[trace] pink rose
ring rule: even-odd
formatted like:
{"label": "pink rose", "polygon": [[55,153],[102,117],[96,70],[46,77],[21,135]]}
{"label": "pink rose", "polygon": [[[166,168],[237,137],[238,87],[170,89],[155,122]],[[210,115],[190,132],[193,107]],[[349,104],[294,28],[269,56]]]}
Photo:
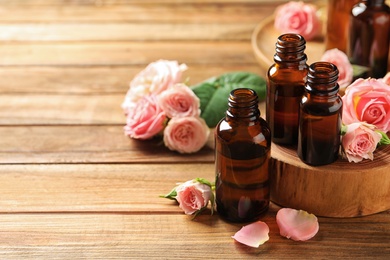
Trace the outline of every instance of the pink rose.
{"label": "pink rose", "polygon": [[356,122],[365,122],[376,126],[380,130],[386,133],[390,130],[390,86],[386,85],[383,81],[369,78],[370,79],[358,79],[347,88],[345,94],[342,98],[343,102],[343,115],[342,119],[344,124],[350,124]]}
{"label": "pink rose", "polygon": [[150,96],[146,96],[141,99],[131,107],[126,110],[126,120],[127,124],[124,128],[125,134],[132,138],[139,139],[148,139],[152,137],[161,131],[164,127],[164,122],[166,118],[164,111],[159,107],[156,101],[156,96],[152,95]]}
{"label": "pink rose", "polygon": [[159,97],[159,104],[169,118],[177,117],[198,116],[200,115],[200,110],[199,108],[200,104],[200,100],[189,87],[184,84],[179,83],[175,85],[167,90],[161,93]]}
{"label": "pink rose", "polygon": [[132,103],[136,102],[144,96],[147,95],[153,94],[157,95],[167,89],[171,86],[181,81],[182,72],[186,70],[187,66],[184,64],[179,65],[177,61],[160,60],[150,63],[144,70],[137,74],[131,82],[130,87],[122,104],[122,108],[126,110],[128,107],[132,106]]}
{"label": "pink rose", "polygon": [[283,33],[294,33],[299,34],[307,40],[312,39],[320,33],[321,27],[321,22],[319,18],[316,14],[317,9],[314,5],[310,4],[306,4],[300,1],[300,2],[292,1],[278,7],[275,11],[275,18],[274,25],[276,29]]}
{"label": "pink rose", "polygon": [[342,138],[342,146],[346,156],[349,162],[359,162],[365,159],[369,159],[373,160],[373,153],[382,137],[380,133],[374,131],[375,126],[364,123],[358,122],[347,125],[347,130],[346,134]]}
{"label": "pink rose", "polygon": [[207,206],[209,201],[212,197],[212,192],[211,187],[205,184],[199,182],[195,180],[191,180],[179,185],[176,189],[177,194],[175,199],[178,201],[180,209],[183,209],[184,213],[190,215],[198,211],[199,211]]}
{"label": "pink rose", "polygon": [[210,130],[205,122],[202,118],[198,117],[176,117],[170,120],[164,132],[164,144],[171,150],[177,151],[181,153],[191,153],[196,152],[202,148],[205,144],[207,142]]}
{"label": "pink rose", "polygon": [[390,86],[390,72],[388,72],[385,76],[385,77],[381,79],[384,83]]}
{"label": "pink rose", "polygon": [[332,63],[337,66],[339,73],[338,83],[341,89],[345,89],[347,86],[351,84],[353,77],[353,69],[347,55],[343,52],[335,48],[327,51],[324,53],[320,60]]}

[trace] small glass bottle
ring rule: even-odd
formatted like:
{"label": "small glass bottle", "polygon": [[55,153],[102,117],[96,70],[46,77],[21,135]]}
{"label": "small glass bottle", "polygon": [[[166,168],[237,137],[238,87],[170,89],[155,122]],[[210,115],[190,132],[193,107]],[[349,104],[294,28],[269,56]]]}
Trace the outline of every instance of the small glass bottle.
{"label": "small glass bottle", "polygon": [[256,220],[264,213],[268,210],[270,193],[269,186],[269,166],[271,142],[271,133],[265,120],[260,117],[260,112],[258,108],[258,97],[255,91],[244,88],[233,90],[230,94],[228,101],[228,109],[226,112],[226,117],[221,120],[216,127],[215,134],[215,161],[216,181],[215,186],[217,211],[222,218],[232,222],[247,222]]}
{"label": "small glass bottle", "polygon": [[338,93],[339,89],[338,81],[338,69],[334,64],[327,62],[317,62],[310,65],[307,83],[305,87],[305,94],[302,98],[300,106],[300,118],[298,144],[298,155],[301,160],[307,164],[315,166],[330,164],[338,158],[340,143],[340,134],[342,122],[341,120],[342,108],[342,100]]}
{"label": "small glass bottle", "polygon": [[325,49],[327,50],[336,48],[346,53],[347,49],[347,43],[349,27],[349,18],[352,7],[360,0],[328,0],[327,17],[326,27],[325,42]]}
{"label": "small glass bottle", "polygon": [[273,142],[282,145],[296,145],[298,137],[299,103],[304,92],[304,88],[308,71],[307,57],[304,51],[306,47],[306,41],[300,34],[284,34],[278,37],[276,45],[276,52],[274,56],[275,63],[269,68],[267,75],[267,103],[266,118],[271,130]]}
{"label": "small glass bottle", "polygon": [[365,78],[367,77],[380,78],[384,77],[387,72],[389,50],[390,34],[390,10],[383,0],[368,0],[359,3],[353,7],[350,17],[350,24],[348,48],[347,53],[350,59],[351,63],[367,67],[369,69],[367,73],[360,76]]}

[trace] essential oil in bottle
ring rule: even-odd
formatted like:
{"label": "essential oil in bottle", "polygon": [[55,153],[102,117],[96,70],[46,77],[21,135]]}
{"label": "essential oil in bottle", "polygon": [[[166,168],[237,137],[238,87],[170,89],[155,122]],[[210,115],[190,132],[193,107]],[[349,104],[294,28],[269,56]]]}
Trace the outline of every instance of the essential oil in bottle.
{"label": "essential oil in bottle", "polygon": [[336,48],[346,53],[347,51],[347,41],[349,34],[349,20],[350,14],[352,7],[360,0],[327,0],[327,17],[325,39],[325,49],[327,50]]}
{"label": "essential oil in bottle", "polygon": [[226,117],[221,120],[216,127],[215,134],[216,203],[218,212],[221,217],[232,222],[248,222],[257,220],[260,216],[268,210],[270,193],[269,184],[269,166],[271,142],[271,134],[268,126],[265,120],[260,117],[260,112],[258,108],[258,96],[254,90],[243,88],[233,90],[230,94],[228,101],[228,109],[226,112]]}
{"label": "essential oil in bottle", "polygon": [[350,24],[348,48],[347,53],[352,64],[363,66],[368,68],[368,72],[360,76],[365,78],[369,77],[378,78],[384,77],[387,73],[390,36],[390,8],[385,4],[385,0],[367,0],[359,3],[353,7],[350,18]]}
{"label": "essential oil in bottle", "polygon": [[298,155],[301,160],[307,164],[316,166],[329,164],[337,160],[340,146],[340,140],[342,104],[342,100],[338,93],[339,89],[338,81],[338,69],[334,64],[327,62],[317,62],[310,65],[307,82],[305,88],[305,92],[300,105],[300,115],[298,145]]}
{"label": "essential oil in bottle", "polygon": [[299,107],[300,101],[304,92],[304,88],[308,71],[307,57],[304,51],[306,47],[306,41],[301,35],[295,34],[284,34],[278,37],[276,45],[276,52],[274,56],[275,63],[269,68],[267,75],[267,103],[266,118],[272,133],[272,142],[283,145],[296,145],[298,137]]}

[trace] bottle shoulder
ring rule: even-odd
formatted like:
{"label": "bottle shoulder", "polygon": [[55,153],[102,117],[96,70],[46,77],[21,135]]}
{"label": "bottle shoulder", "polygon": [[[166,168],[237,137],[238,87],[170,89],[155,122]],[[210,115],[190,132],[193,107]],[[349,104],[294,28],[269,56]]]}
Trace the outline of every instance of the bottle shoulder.
{"label": "bottle shoulder", "polygon": [[314,114],[321,115],[332,114],[336,113],[340,110],[342,109],[343,103],[341,97],[338,95],[334,97],[315,97],[308,95],[304,95],[302,99],[300,104],[302,111],[306,112],[308,114]]}
{"label": "bottle shoulder", "polygon": [[369,19],[375,17],[383,17],[380,19],[386,19],[390,14],[390,10],[389,6],[385,5],[379,6],[368,6],[362,3],[361,3],[354,6],[351,11],[351,18],[356,19]]}
{"label": "bottle shoulder", "polygon": [[295,82],[306,81],[306,77],[308,73],[308,68],[310,67],[306,64],[304,64],[300,66],[295,66],[291,67],[287,66],[282,66],[279,64],[275,64],[271,66],[267,72],[267,79],[272,80],[278,80],[291,82]]}
{"label": "bottle shoulder", "polygon": [[[270,141],[271,135],[269,127],[266,121],[262,118],[258,118],[257,120],[250,122],[245,122],[238,120],[227,120],[223,119],[217,125],[215,131],[215,135],[219,141],[230,142],[246,140],[256,142],[255,139],[263,139]],[[259,136],[264,136],[261,138]]]}
{"label": "bottle shoulder", "polygon": [[357,16],[364,12],[367,8],[366,4],[364,3],[359,3],[354,6],[353,7],[351,10],[351,15],[354,16],[352,17]]}

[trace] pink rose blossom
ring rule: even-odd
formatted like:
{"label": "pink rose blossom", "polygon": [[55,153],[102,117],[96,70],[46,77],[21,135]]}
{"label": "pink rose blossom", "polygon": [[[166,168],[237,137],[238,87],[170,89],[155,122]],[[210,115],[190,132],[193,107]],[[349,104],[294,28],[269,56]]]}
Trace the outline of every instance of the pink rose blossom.
{"label": "pink rose blossom", "polygon": [[346,134],[342,138],[342,146],[345,154],[349,162],[354,162],[356,163],[361,161],[364,159],[368,159],[373,160],[373,153],[382,137],[380,133],[374,131],[375,126],[364,123],[358,122],[357,123],[353,123],[346,126],[347,128]]}
{"label": "pink rose blossom", "polygon": [[299,34],[307,40],[311,40],[320,33],[321,27],[321,22],[319,18],[316,14],[317,9],[314,5],[310,4],[306,4],[300,1],[300,2],[292,1],[278,7],[275,11],[275,18],[274,25],[276,29],[283,33],[294,33]]}
{"label": "pink rose blossom", "polygon": [[269,229],[268,225],[264,222],[260,221],[258,221],[247,225],[243,227],[237,232],[235,234],[232,238],[239,242],[248,246],[257,248],[264,243],[269,240]]}
{"label": "pink rose blossom", "polygon": [[186,70],[187,66],[184,64],[179,65],[177,61],[162,60],[158,60],[149,64],[148,66],[134,77],[130,84],[130,87],[122,104],[122,108],[125,110],[129,107],[133,106],[133,104],[143,97],[143,96],[153,94],[157,95],[167,89],[171,86],[181,81],[182,72]]}
{"label": "pink rose blossom", "polygon": [[358,79],[347,88],[345,94],[342,98],[343,102],[343,124],[351,124],[355,122],[365,122],[376,126],[380,130],[386,133],[390,130],[390,86],[386,85],[383,81],[369,78],[370,79]]}
{"label": "pink rose blossom", "polygon": [[390,72],[386,72],[388,73],[384,76],[385,77],[381,79],[384,83],[390,86]]}
{"label": "pink rose blossom", "polygon": [[124,128],[125,134],[132,138],[139,139],[148,139],[152,137],[161,131],[164,127],[164,122],[166,118],[164,111],[159,107],[156,101],[156,97],[153,95],[149,96],[146,96],[139,100],[135,105],[131,107],[126,110],[126,120],[127,124]]}
{"label": "pink rose blossom", "polygon": [[338,83],[341,89],[345,89],[347,86],[351,84],[353,77],[353,69],[347,55],[343,52],[335,48],[336,49],[331,49],[326,51],[323,55],[320,60],[332,63],[337,66],[339,73]]}
{"label": "pink rose blossom", "polygon": [[161,93],[159,97],[159,104],[169,118],[177,117],[200,116],[200,111],[199,107],[200,105],[200,100],[189,87],[184,84],[179,83],[175,85],[167,90]]}
{"label": "pink rose blossom", "polygon": [[207,206],[209,201],[212,197],[212,192],[211,187],[205,184],[199,182],[195,180],[191,180],[179,185],[176,189],[177,194],[175,199],[179,202],[179,207],[183,210],[185,214],[190,215],[198,211],[199,211]]}
{"label": "pink rose blossom", "polygon": [[205,144],[207,142],[210,130],[205,122],[203,118],[197,117],[176,117],[170,120],[164,132],[164,144],[171,150],[177,151],[181,153],[191,153],[196,152],[202,148]]}
{"label": "pink rose blossom", "polygon": [[316,216],[305,211],[301,210],[297,210],[289,208],[281,208],[277,213],[276,217],[276,221],[280,231],[280,235],[292,240],[297,241],[305,241],[315,236],[319,230],[319,226],[318,221]]}

